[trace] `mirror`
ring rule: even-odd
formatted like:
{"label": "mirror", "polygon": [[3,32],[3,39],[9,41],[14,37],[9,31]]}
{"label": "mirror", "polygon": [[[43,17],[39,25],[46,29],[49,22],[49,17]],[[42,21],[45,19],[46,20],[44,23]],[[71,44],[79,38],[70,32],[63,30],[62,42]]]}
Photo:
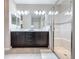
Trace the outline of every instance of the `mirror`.
{"label": "mirror", "polygon": [[[28,11],[24,10],[26,11],[22,11],[18,10],[20,11],[17,10],[16,12],[12,13],[12,17],[11,22],[12,20],[11,25],[11,30],[15,29],[19,29],[30,30],[45,30],[49,31],[50,26],[51,22],[51,20],[52,16],[50,15],[48,15],[47,11],[41,11],[43,10],[39,11],[38,10],[36,11]],[[49,17],[49,21],[47,21],[48,19]]]}
{"label": "mirror", "polygon": [[22,27],[20,28],[25,29],[44,29],[42,28],[46,26],[44,25],[45,23],[45,15],[40,15],[30,14],[28,15],[22,15],[21,17]]}
{"label": "mirror", "polygon": [[27,4],[21,3],[23,4],[17,3],[15,2],[17,1],[11,0],[9,2],[9,8],[10,6],[9,10],[9,14],[12,16],[9,16],[10,20],[10,31],[15,30],[15,31],[20,30],[38,30],[43,31],[41,30],[49,31],[50,29],[51,24],[52,22],[51,21],[53,17],[52,14],[53,16],[53,4],[29,4],[25,3]]}

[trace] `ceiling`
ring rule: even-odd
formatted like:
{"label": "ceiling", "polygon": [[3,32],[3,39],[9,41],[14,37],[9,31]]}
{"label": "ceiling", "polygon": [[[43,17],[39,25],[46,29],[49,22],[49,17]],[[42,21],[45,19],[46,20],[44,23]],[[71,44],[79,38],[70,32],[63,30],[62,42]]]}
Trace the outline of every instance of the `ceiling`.
{"label": "ceiling", "polygon": [[60,0],[13,0],[17,3],[15,4],[54,4],[58,1]]}

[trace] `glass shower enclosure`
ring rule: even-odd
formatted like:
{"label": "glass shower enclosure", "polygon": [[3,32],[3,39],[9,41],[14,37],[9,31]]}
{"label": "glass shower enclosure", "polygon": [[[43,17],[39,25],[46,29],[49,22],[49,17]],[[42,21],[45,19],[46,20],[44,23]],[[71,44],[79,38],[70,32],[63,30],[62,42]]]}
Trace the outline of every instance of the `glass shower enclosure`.
{"label": "glass shower enclosure", "polygon": [[[71,59],[71,45],[72,45],[71,32],[72,32],[72,12],[74,11],[72,10],[73,8],[72,8],[72,1],[70,1],[70,2],[68,1],[68,3],[65,2],[65,1],[63,3],[65,2],[65,4],[63,4],[64,5],[64,7],[62,7],[64,10],[63,12],[60,11],[58,15],[55,15],[53,16],[53,41],[54,41],[54,51],[59,58],[59,59]],[[55,9],[57,8],[55,7]],[[65,6],[65,5],[67,5]],[[68,8],[67,8],[68,7]]]}

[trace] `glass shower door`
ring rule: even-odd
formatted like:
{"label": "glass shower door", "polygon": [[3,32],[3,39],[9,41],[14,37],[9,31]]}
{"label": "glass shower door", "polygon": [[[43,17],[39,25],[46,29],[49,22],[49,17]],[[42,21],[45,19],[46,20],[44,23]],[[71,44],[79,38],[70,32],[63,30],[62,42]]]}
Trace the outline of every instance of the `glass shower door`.
{"label": "glass shower door", "polygon": [[[71,27],[72,27],[72,16],[73,16],[73,3],[72,3],[73,1],[72,0],[64,0],[61,5],[58,6],[55,6],[54,10],[58,10],[59,13],[53,16],[53,18],[54,20],[53,20],[54,22],[53,22],[54,24],[53,24],[53,27],[54,27],[54,36],[53,37],[54,37],[54,52],[57,54],[58,57],[59,57],[59,59],[71,59],[71,45],[73,44],[71,43],[72,40],[71,38],[71,30],[73,29]],[[60,8],[59,8],[60,7]],[[58,8],[59,8],[59,9]]]}
{"label": "glass shower door", "polygon": [[56,54],[57,54],[60,59],[71,59],[71,22],[67,22],[69,23],[65,23],[55,24],[54,29],[55,27],[54,34],[54,50]]}

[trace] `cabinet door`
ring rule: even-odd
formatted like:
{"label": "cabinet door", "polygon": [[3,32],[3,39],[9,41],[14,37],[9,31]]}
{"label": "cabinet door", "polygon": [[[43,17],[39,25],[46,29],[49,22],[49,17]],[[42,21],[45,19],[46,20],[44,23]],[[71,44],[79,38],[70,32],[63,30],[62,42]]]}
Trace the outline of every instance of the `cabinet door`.
{"label": "cabinet door", "polygon": [[17,36],[16,42],[16,46],[20,47],[24,47],[25,45],[24,46],[25,38],[25,32],[16,32],[16,38]]}
{"label": "cabinet door", "polygon": [[16,33],[15,32],[11,32],[11,45],[13,48],[16,44],[16,38],[17,40]]}
{"label": "cabinet door", "polygon": [[49,33],[47,32],[36,32],[35,35],[35,45],[41,47],[48,47],[49,37]]}
{"label": "cabinet door", "polygon": [[21,47],[25,46],[24,43],[25,37],[25,33],[23,32],[11,32],[11,43],[12,47]]}
{"label": "cabinet door", "polygon": [[35,37],[34,35],[35,40],[34,38],[35,46],[41,46],[41,41],[40,43],[41,39],[41,33],[39,32],[35,32]]}
{"label": "cabinet door", "polygon": [[25,47],[30,47],[34,44],[32,43],[33,41],[33,35],[32,37],[33,33],[31,32],[26,32],[25,37],[25,41],[24,39],[25,42],[23,43],[27,46]]}
{"label": "cabinet door", "polygon": [[41,32],[41,40],[40,41],[42,46],[46,46],[47,47],[49,43],[49,32]]}

